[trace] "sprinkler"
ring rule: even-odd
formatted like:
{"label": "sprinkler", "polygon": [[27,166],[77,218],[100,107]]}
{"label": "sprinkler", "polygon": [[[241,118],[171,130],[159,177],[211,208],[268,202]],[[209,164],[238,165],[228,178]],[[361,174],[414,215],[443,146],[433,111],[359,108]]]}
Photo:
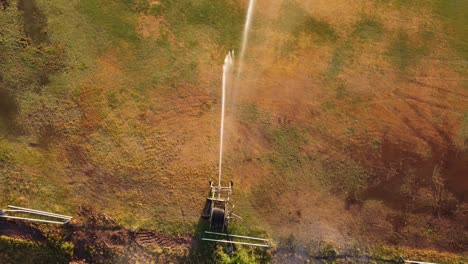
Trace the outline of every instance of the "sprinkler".
{"label": "sprinkler", "polygon": [[[226,89],[230,84],[234,63],[234,51],[230,51],[225,58],[223,68],[221,104],[220,144],[219,161],[218,184],[216,187],[210,180],[210,190],[203,212],[202,217],[209,220],[210,231],[205,231],[204,234],[211,237],[202,237],[202,241],[207,241],[223,243],[228,243],[231,247],[235,244],[254,246],[265,247],[270,248],[270,241],[266,239],[246,236],[234,235],[228,233],[228,226],[232,219],[240,219],[242,218],[232,212],[234,207],[230,202],[230,197],[233,190],[233,183],[231,180],[228,187],[222,187],[222,172],[223,150],[224,129],[225,109]],[[245,25],[241,56],[242,61],[247,43],[247,38],[250,26],[255,0],[250,0],[246,25]],[[241,71],[241,63],[238,70],[239,75]]]}
{"label": "sprinkler", "polygon": [[247,236],[234,235],[228,233],[228,224],[234,219],[242,219],[241,217],[233,213],[234,206],[230,202],[230,196],[233,190],[233,182],[231,181],[228,187],[223,187],[220,185],[214,186],[212,181],[210,181],[210,191],[205,206],[202,217],[209,220],[210,227],[210,231],[204,231],[205,235],[214,236],[214,238],[203,237],[202,241],[209,241],[213,242],[226,243],[231,245],[236,244],[251,246],[256,246],[270,248],[270,243],[268,239],[259,238]]}
{"label": "sprinkler", "polygon": [[[265,247],[270,247],[269,241],[265,239],[244,236],[232,235],[228,233],[228,226],[232,219],[240,219],[242,218],[232,212],[234,207],[230,202],[230,197],[233,190],[233,183],[231,180],[228,187],[221,186],[222,180],[223,143],[225,110],[225,100],[226,88],[230,79],[229,76],[232,70],[234,59],[234,52],[230,51],[226,56],[223,67],[222,104],[221,113],[220,136],[220,144],[218,181],[218,185],[214,186],[213,181],[210,181],[210,188],[209,195],[206,201],[202,216],[204,219],[209,219],[210,231],[205,231],[205,235],[216,236],[215,238],[211,238],[205,237],[201,239],[204,241],[208,241],[232,244],[238,244]],[[242,239],[242,241],[233,241],[234,237],[236,239]]]}
{"label": "sprinkler", "polygon": [[231,211],[235,207],[229,203],[231,193],[232,195],[233,186],[233,182],[231,181],[228,187],[214,186],[212,181],[210,181],[210,191],[209,196],[206,203],[205,209],[203,217],[209,219],[210,225],[210,230],[224,232],[231,219],[231,218],[235,218],[242,219]]}

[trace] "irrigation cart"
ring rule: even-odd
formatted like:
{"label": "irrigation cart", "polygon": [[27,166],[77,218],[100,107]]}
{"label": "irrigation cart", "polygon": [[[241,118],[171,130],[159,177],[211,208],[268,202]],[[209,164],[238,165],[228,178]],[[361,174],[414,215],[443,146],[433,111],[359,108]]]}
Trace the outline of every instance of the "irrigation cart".
{"label": "irrigation cart", "polygon": [[228,231],[228,224],[234,219],[241,219],[241,217],[233,213],[234,206],[230,202],[230,196],[233,190],[233,182],[231,181],[228,187],[222,187],[221,185],[213,186],[213,182],[210,180],[210,191],[209,196],[206,201],[202,217],[209,220],[210,227],[210,231],[205,231],[205,237],[202,238],[203,241],[207,241],[232,244],[248,245],[249,246],[270,247],[270,243],[267,239],[245,236],[229,234]]}

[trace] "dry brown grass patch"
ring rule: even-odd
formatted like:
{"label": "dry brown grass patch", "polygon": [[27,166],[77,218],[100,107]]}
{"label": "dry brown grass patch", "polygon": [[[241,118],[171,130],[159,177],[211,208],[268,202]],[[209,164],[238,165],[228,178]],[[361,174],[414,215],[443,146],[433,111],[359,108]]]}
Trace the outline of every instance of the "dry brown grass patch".
{"label": "dry brown grass patch", "polygon": [[141,14],[138,16],[137,31],[138,33],[145,38],[148,38],[152,40],[156,40],[160,37],[161,33],[161,27],[164,22],[164,20],[160,17],[156,17],[151,15]]}

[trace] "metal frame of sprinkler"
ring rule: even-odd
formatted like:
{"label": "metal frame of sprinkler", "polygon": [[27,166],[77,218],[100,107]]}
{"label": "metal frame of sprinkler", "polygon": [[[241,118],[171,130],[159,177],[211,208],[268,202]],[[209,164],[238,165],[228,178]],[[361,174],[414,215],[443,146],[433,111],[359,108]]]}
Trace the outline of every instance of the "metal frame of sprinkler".
{"label": "metal frame of sprinkler", "polygon": [[233,218],[242,219],[231,211],[235,207],[230,204],[229,200],[232,193],[233,187],[233,182],[231,181],[228,187],[214,186],[212,181],[210,181],[210,197],[208,198],[210,211],[209,216],[211,229],[217,229],[224,230],[231,220]]}
{"label": "metal frame of sprinkler", "polygon": [[[28,221],[45,223],[66,225],[69,224],[72,218],[71,216],[62,215],[48,212],[31,209],[27,208],[8,205],[9,209],[5,209],[0,211],[0,218],[11,219],[21,220]],[[30,217],[17,216],[19,215],[29,215]]]}
{"label": "metal frame of sprinkler", "polygon": [[[228,234],[227,227],[232,219],[242,219],[241,217],[233,213],[234,206],[230,202],[230,196],[233,190],[233,182],[231,181],[228,187],[223,187],[219,184],[218,186],[214,186],[212,181],[210,181],[210,194],[206,201],[204,213],[202,217],[209,219],[210,227],[210,231],[204,231],[205,235],[212,235],[218,238],[213,238],[201,237],[203,241],[217,242],[221,243],[234,244],[263,247],[268,248],[271,246],[268,239],[237,235]],[[234,239],[240,240],[242,241],[234,241]]]}

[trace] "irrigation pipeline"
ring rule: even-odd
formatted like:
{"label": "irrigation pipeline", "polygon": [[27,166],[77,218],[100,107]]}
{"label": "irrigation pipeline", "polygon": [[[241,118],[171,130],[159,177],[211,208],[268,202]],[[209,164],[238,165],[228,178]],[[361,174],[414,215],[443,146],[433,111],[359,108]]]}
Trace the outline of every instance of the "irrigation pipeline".
{"label": "irrigation pipeline", "polygon": [[363,263],[368,263],[371,261],[376,261],[380,263],[399,264],[438,264],[436,263],[428,262],[424,262],[411,260],[407,260],[401,257],[402,258],[396,259],[387,259],[379,257],[377,257],[369,255],[361,255],[343,254],[339,254],[341,255],[331,256],[311,256],[312,259],[319,260],[326,260],[333,261],[341,259],[347,259],[358,260],[362,262]]}

